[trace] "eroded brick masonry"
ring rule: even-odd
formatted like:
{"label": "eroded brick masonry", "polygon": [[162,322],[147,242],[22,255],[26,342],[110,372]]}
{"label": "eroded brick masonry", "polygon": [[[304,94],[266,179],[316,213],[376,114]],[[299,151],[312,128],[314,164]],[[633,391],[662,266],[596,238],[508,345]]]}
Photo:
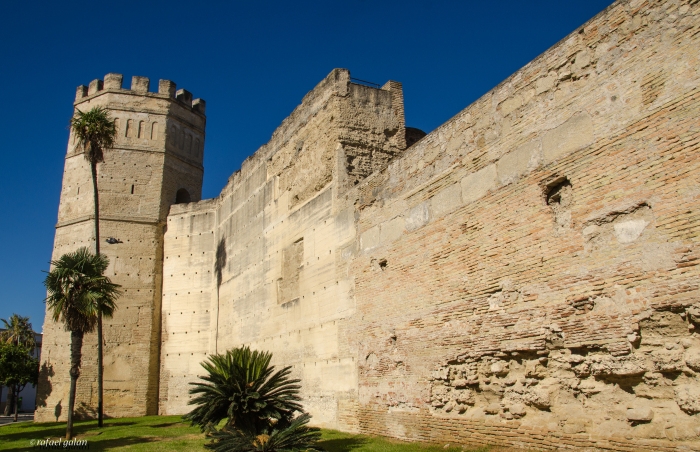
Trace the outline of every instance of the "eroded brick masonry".
{"label": "eroded brick masonry", "polygon": [[[430,134],[404,126],[402,85],[391,81],[378,89],[353,82],[347,70],[335,69],[307,95],[266,144],[246,160],[217,198],[201,201],[204,102],[164,80],[152,94],[145,79],[136,77],[127,91],[115,73],[78,90],[76,109],[105,104],[119,121],[117,148],[100,168],[102,235],[122,242],[102,246],[112,262],[108,275],[127,289],[114,318],[106,322],[106,413],[111,416],[188,412],[188,383],[195,380],[207,355],[242,345],[272,351],[276,365],[289,365],[302,381],[305,406],[318,425],[412,440],[554,449],[563,447],[610,450],[700,450],[700,339],[695,329],[700,327],[700,90],[700,4],[694,1],[618,1]],[[90,173],[69,142],[53,257],[92,242]],[[68,388],[68,334],[46,321],[37,420],[64,419]],[[79,383],[78,406],[89,416],[96,406],[94,340],[86,337],[83,372]]]}

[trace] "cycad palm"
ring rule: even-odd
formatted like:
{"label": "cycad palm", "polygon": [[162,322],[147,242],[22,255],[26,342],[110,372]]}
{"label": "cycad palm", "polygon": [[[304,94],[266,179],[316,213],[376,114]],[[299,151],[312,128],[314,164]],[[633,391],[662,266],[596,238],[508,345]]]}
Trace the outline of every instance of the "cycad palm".
{"label": "cycad palm", "polygon": [[263,432],[273,421],[280,430],[290,425],[295,411],[302,411],[299,394],[299,380],[289,379],[290,367],[286,367],[276,372],[274,366],[270,366],[271,353],[252,351],[247,347],[229,350],[226,354],[214,355],[201,364],[208,374],[200,377],[205,383],[191,383],[194,387],[189,390],[190,394],[197,396],[188,403],[197,407],[184,417],[203,430],[212,430],[224,419],[228,418],[227,425],[250,432]]}
{"label": "cycad palm", "polygon": [[[106,108],[97,106],[84,113],[77,109],[75,115],[71,120],[71,128],[76,139],[76,147],[82,150],[86,159],[90,164],[93,184],[94,206],[95,253],[100,256],[99,213],[99,203],[97,169],[97,164],[104,161],[104,151],[112,148],[116,137],[116,125]],[[98,351],[97,361],[98,367],[98,424],[101,428],[103,424],[103,351],[102,316],[107,314],[98,311],[97,323]]]}
{"label": "cycad palm", "polygon": [[70,374],[71,378],[66,438],[70,439],[72,435],[72,419],[75,401],[75,395],[77,380],[80,374],[81,352],[84,334],[94,331],[98,318],[98,312],[110,317],[116,308],[115,301],[120,294],[118,285],[112,283],[109,278],[103,275],[109,263],[106,256],[92,254],[88,249],[83,247],[73,253],[65,254],[51,263],[54,268],[49,272],[44,282],[48,293],[46,301],[48,310],[51,314],[54,321],[63,320],[66,330],[71,332],[71,361]]}
{"label": "cycad palm", "polygon": [[315,445],[321,436],[320,429],[306,426],[311,415],[303,414],[294,419],[288,427],[282,428],[273,427],[264,433],[252,432],[232,426],[225,426],[222,430],[209,434],[213,441],[204,447],[219,452],[274,452],[320,450]]}

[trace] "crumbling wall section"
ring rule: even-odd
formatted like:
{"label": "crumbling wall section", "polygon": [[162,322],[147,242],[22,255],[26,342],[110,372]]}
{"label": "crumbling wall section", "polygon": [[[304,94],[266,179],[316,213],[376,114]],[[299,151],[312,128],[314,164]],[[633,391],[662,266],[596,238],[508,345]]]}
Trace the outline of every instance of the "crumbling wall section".
{"label": "crumbling wall section", "polygon": [[700,384],[696,360],[700,344],[696,333],[700,275],[698,169],[699,98],[698,87],[699,7],[696,3],[621,1],[606,10],[415,145],[383,171],[372,175],[346,194],[345,205],[357,207],[358,243],[351,267],[356,307],[350,337],[358,358],[358,421],[361,432],[414,440],[556,449],[563,446],[620,450],[698,450]]}

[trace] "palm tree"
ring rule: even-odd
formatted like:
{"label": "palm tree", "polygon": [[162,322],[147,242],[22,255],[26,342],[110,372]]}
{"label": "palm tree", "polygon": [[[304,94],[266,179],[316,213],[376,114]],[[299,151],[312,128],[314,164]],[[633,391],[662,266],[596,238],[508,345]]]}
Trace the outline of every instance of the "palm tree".
{"label": "palm tree", "polygon": [[9,319],[10,320],[0,319],[0,320],[4,325],[5,330],[0,333],[0,339],[4,342],[22,346],[33,350],[35,346],[35,341],[34,334],[31,323],[29,321],[29,317],[24,317],[14,313]]}
{"label": "palm tree", "polygon": [[[93,184],[94,204],[95,250],[95,255],[100,255],[99,216],[99,204],[97,170],[97,164],[104,161],[104,151],[112,149],[116,135],[116,127],[115,122],[110,116],[106,108],[97,106],[85,113],[77,109],[75,115],[71,120],[71,128],[76,139],[76,147],[82,150],[86,159],[90,164]],[[98,354],[97,358],[98,372],[98,426],[103,427],[103,344],[102,317],[106,314],[99,309],[97,321]]]}
{"label": "palm tree", "polygon": [[71,377],[66,438],[71,439],[76,386],[80,371],[82,352],[83,334],[94,331],[100,313],[110,318],[116,308],[115,302],[120,294],[118,285],[111,282],[109,278],[103,275],[109,263],[107,256],[93,254],[84,246],[75,252],[65,254],[50,264],[54,267],[48,274],[44,282],[47,289],[47,309],[52,315],[53,320],[64,322],[66,330],[71,332],[71,358],[70,377]]}
{"label": "palm tree", "polygon": [[[29,317],[22,317],[17,314],[13,314],[8,320],[0,319],[4,325],[5,330],[0,333],[0,341],[10,344],[24,347],[33,352],[35,347],[35,342],[34,333],[32,329],[31,323],[29,323]],[[15,403],[15,399],[18,395],[17,388],[8,386],[8,398],[3,415],[9,415]]]}
{"label": "palm tree", "polygon": [[299,394],[299,380],[288,378],[292,367],[286,367],[276,372],[274,366],[269,366],[273,354],[266,352],[252,351],[247,347],[231,349],[224,354],[213,355],[201,364],[208,374],[200,377],[205,382],[189,383],[194,386],[188,393],[198,396],[189,401],[189,405],[198,405],[184,418],[205,431],[212,431],[224,419],[228,418],[227,425],[250,432],[262,432],[274,422],[279,429],[287,427],[292,423],[294,411],[302,411]]}

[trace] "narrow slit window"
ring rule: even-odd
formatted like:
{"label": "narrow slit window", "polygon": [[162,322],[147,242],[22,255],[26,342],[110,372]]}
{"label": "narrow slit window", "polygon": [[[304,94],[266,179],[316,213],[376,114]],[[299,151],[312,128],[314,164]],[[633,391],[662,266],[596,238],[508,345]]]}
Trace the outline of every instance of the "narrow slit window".
{"label": "narrow slit window", "polygon": [[131,194],[134,194],[134,186],[132,183],[131,188]]}

